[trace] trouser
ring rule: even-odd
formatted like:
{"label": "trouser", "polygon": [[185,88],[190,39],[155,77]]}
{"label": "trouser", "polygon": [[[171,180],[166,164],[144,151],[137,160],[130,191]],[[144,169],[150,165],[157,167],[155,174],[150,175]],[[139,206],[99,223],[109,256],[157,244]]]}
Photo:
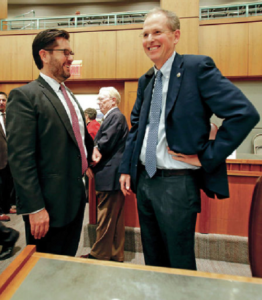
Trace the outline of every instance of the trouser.
{"label": "trouser", "polygon": [[99,203],[97,207],[97,223],[98,225],[96,231],[96,241],[91,250],[91,255],[98,259],[107,260],[124,261],[124,247],[125,235],[124,212],[124,205],[125,197],[121,191],[110,191],[108,192],[97,192],[97,197]]}
{"label": "trouser", "polygon": [[11,228],[4,226],[0,221],[0,245],[7,247],[8,247],[13,245],[17,239],[17,231]]}
{"label": "trouser", "polygon": [[4,213],[9,213],[11,206],[15,204],[15,193],[12,176],[10,169],[8,164],[5,168],[0,170],[0,215]]}
{"label": "trouser", "polygon": [[147,265],[178,268],[196,270],[196,266],[194,250],[194,237],[197,212],[200,212],[200,192],[195,175],[188,175],[165,177],[155,176],[151,179],[144,170],[141,174],[139,179],[137,193],[137,199],[142,242],[145,261]]}
{"label": "trouser", "polygon": [[24,216],[26,237],[27,244],[36,245],[36,250],[39,252],[55,254],[62,255],[75,256],[78,248],[81,233],[84,214],[85,204],[85,200],[84,198],[80,206],[77,214],[74,220],[70,223],[65,226],[61,227],[50,227],[45,237],[38,239],[34,238],[31,233],[29,220],[29,216]]}

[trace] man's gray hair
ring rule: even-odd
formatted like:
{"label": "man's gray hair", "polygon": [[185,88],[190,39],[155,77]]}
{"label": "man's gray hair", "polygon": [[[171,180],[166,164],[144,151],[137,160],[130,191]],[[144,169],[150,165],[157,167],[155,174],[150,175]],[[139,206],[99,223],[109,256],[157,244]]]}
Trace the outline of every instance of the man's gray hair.
{"label": "man's gray hair", "polygon": [[116,100],[116,104],[119,105],[121,101],[121,97],[118,91],[113,87],[104,87],[100,89],[99,93],[101,93],[106,94],[110,96],[110,98],[115,98]]}
{"label": "man's gray hair", "polygon": [[145,20],[150,16],[154,15],[155,14],[163,14],[166,16],[167,20],[167,24],[169,28],[173,31],[180,29],[180,21],[178,17],[174,12],[162,9],[163,8],[156,7],[149,11],[149,12],[146,16]]}

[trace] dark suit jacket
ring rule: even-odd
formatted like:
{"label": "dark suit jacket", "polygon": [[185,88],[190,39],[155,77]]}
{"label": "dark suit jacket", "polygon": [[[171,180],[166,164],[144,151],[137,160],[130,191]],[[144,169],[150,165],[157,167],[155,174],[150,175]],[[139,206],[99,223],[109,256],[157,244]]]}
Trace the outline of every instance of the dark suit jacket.
{"label": "dark suit jacket", "polygon": [[3,130],[1,123],[0,124],[0,169],[4,169],[6,167],[7,163],[7,145],[6,136]]}
{"label": "dark suit jacket", "polygon": [[[50,225],[53,227],[61,227],[71,222],[77,214],[81,201],[83,201],[83,189],[81,161],[80,151],[77,144],[69,118],[61,102],[53,90],[41,76],[38,79],[22,87],[12,90],[9,97],[7,105],[7,134],[9,161],[14,181],[17,197],[17,210],[19,214],[27,214],[38,210],[45,207],[50,215]],[[85,136],[89,161],[91,158],[93,147],[93,141],[85,128]],[[84,120],[84,114],[78,103],[81,112]]]}
{"label": "dark suit jacket", "polygon": [[[215,193],[219,198],[229,197],[225,160],[239,145],[259,120],[259,115],[253,106],[238,88],[233,85],[230,81],[223,77],[211,58],[198,55],[181,55],[177,53],[172,66],[166,102],[165,121],[167,142],[169,147],[176,152],[187,154],[198,154],[202,166],[201,171],[201,185],[208,196],[213,197]],[[131,174],[132,188],[136,192],[137,178],[137,171],[139,164],[139,158],[149,114],[155,74],[152,69],[139,79],[139,83],[136,102],[131,115],[131,122],[132,126],[127,141],[120,169],[120,173]],[[213,113],[224,120],[214,141],[209,140],[210,119]]]}
{"label": "dark suit jacket", "polygon": [[102,159],[101,160],[94,169],[95,177],[95,185],[97,191],[109,191],[120,190],[120,186],[119,179],[120,175],[118,170],[124,150],[126,140],[128,133],[128,126],[125,117],[118,108],[116,108],[109,112],[96,135],[95,139],[95,143],[98,147],[98,149],[102,155]]}

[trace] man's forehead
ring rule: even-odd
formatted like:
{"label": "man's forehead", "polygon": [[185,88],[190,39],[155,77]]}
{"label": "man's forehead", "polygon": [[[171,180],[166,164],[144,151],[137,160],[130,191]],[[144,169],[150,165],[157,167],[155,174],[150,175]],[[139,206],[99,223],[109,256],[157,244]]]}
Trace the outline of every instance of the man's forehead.
{"label": "man's forehead", "polygon": [[6,100],[6,96],[4,94],[0,94],[0,99],[5,100]]}
{"label": "man's forehead", "polygon": [[57,46],[64,45],[66,45],[68,49],[69,47],[70,49],[70,41],[62,37],[58,37],[57,39],[56,37],[56,42]]}
{"label": "man's forehead", "polygon": [[109,94],[105,92],[100,92],[98,96],[99,99],[103,99],[109,97]]}
{"label": "man's forehead", "polygon": [[154,29],[163,28],[163,26],[167,26],[167,20],[165,15],[161,13],[155,13],[157,14],[150,15],[145,21],[143,27],[143,31],[144,31],[148,29],[149,26],[151,28],[149,29]]}

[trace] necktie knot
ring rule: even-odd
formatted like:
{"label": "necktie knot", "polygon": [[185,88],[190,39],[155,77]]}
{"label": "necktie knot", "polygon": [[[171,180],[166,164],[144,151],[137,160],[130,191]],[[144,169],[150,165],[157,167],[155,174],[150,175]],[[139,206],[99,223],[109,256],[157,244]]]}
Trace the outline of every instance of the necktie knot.
{"label": "necktie knot", "polygon": [[158,80],[162,78],[162,74],[160,70],[158,72],[157,70],[156,79]]}

